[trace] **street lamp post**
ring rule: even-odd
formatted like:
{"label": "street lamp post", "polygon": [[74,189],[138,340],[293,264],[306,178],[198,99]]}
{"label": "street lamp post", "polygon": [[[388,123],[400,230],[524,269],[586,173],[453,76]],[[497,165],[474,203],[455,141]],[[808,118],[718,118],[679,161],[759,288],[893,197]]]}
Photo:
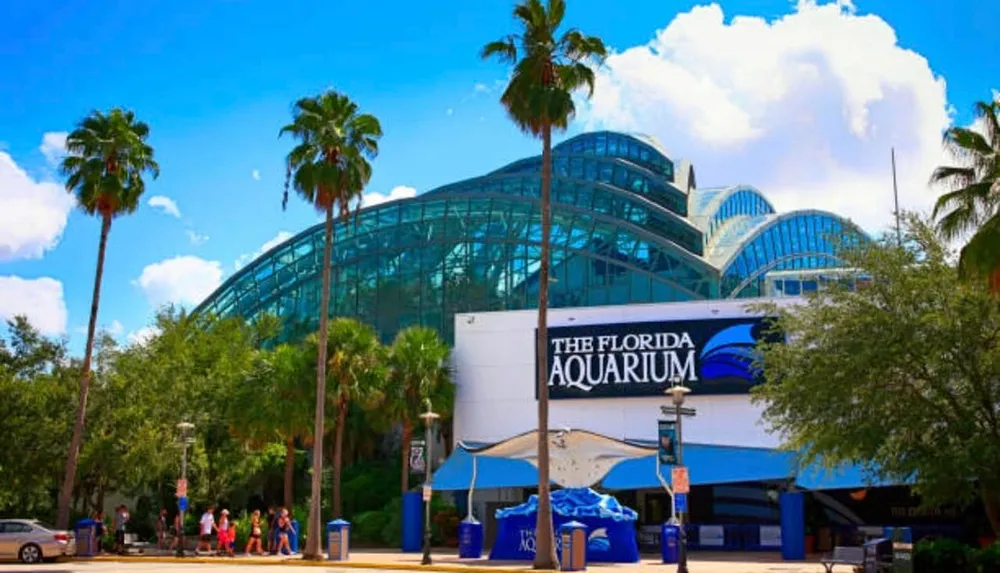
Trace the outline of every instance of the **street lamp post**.
{"label": "street lamp post", "polygon": [[[182,447],[181,480],[186,483],[187,461],[187,454],[188,446],[194,442],[194,438],[187,434],[195,428],[194,424],[187,422],[181,422],[176,425],[181,433]],[[179,537],[176,552],[177,557],[183,557],[185,541],[184,536],[184,522],[185,512],[178,497],[179,507],[180,527],[177,533]]]}
{"label": "street lamp post", "polygon": [[[677,466],[683,466],[683,440],[682,421],[683,417],[682,408],[686,394],[690,393],[690,388],[684,386],[680,377],[674,376],[671,380],[671,387],[665,392],[671,396],[676,418],[676,429],[677,435],[676,460]],[[687,551],[686,534],[684,526],[684,512],[677,511],[679,529],[678,536],[678,573],[688,573],[687,560]]]}
{"label": "street lamp post", "polygon": [[423,554],[421,565],[432,565],[431,550],[431,527],[430,523],[431,501],[430,493],[432,488],[433,452],[433,427],[440,415],[432,411],[430,399],[426,400],[427,411],[419,416],[424,420],[425,427],[426,461],[425,465],[424,496],[425,500]]}

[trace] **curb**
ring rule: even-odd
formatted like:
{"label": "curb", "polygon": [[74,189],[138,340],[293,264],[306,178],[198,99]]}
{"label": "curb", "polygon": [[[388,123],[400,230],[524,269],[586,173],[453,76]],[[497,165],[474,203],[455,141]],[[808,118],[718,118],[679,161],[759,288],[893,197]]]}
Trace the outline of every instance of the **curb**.
{"label": "curb", "polygon": [[96,562],[194,564],[269,566],[292,566],[397,571],[417,571],[451,573],[525,573],[530,568],[480,566],[474,565],[442,564],[423,565],[410,563],[348,561],[340,561],[293,559],[272,560],[256,558],[244,558],[232,559],[204,557],[132,556],[100,556],[91,558],[74,557],[69,560],[76,562]]}

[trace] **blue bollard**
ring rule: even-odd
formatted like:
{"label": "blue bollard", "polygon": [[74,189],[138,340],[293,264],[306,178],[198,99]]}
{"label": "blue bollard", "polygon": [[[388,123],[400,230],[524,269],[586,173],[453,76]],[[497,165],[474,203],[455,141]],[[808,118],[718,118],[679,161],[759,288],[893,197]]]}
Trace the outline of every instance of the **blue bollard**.
{"label": "blue bollard", "polygon": [[679,540],[680,528],[677,524],[665,523],[661,526],[661,555],[664,564],[677,564],[679,559]]}
{"label": "blue bollard", "polygon": [[402,497],[402,535],[401,540],[402,552],[407,553],[418,553],[422,551],[422,547],[423,525],[422,520],[423,504],[421,492],[405,492]]}
{"label": "blue bollard", "polygon": [[299,524],[296,519],[292,519],[290,524],[289,539],[289,547],[293,555],[299,552],[298,548],[299,544]]}
{"label": "blue bollard", "polygon": [[459,558],[466,559],[478,559],[482,557],[483,543],[483,527],[480,522],[470,515],[459,524]]}
{"label": "blue bollard", "polygon": [[337,519],[327,523],[327,538],[328,560],[333,561],[344,561],[348,560],[349,554],[349,536],[350,524],[342,519]]}

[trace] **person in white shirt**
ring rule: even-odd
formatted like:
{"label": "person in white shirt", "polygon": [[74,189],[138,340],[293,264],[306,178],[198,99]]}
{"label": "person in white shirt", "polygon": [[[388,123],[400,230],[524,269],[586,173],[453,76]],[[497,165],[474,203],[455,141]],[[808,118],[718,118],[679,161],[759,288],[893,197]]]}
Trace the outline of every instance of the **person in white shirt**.
{"label": "person in white shirt", "polygon": [[216,529],[214,514],[214,508],[210,506],[202,516],[200,520],[200,539],[196,551],[202,551],[203,546],[205,551],[211,552],[211,538],[213,533]]}

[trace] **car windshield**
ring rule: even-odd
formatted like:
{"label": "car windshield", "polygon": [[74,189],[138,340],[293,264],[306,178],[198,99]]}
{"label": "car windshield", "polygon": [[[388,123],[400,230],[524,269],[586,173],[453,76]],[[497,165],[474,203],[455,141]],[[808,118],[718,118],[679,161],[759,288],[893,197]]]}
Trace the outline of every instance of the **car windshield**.
{"label": "car windshield", "polygon": [[46,523],[38,521],[33,521],[32,524],[33,526],[41,528],[47,530],[51,531],[55,531],[56,529],[50,525]]}

